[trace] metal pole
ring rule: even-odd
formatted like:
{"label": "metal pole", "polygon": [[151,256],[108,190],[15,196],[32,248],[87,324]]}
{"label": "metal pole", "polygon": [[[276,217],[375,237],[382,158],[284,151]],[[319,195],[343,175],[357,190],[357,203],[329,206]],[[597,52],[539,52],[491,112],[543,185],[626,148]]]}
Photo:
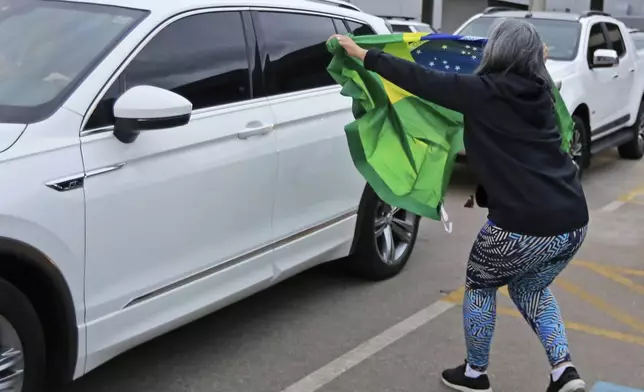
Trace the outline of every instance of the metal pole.
{"label": "metal pole", "polygon": [[531,0],[530,3],[530,11],[546,11],[546,0]]}

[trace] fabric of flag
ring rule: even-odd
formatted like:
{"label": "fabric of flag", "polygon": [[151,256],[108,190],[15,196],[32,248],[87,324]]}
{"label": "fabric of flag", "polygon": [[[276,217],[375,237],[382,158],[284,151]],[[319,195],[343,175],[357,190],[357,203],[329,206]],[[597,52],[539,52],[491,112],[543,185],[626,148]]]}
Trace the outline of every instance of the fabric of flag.
{"label": "fabric of flag", "polygon": [[[462,114],[421,99],[394,85],[373,72],[367,71],[359,60],[349,57],[335,39],[327,43],[328,50],[334,55],[327,72],[342,86],[342,94],[353,99],[353,114],[356,120],[345,127],[349,147],[355,166],[382,200],[396,207],[402,208],[418,215],[437,220],[441,220],[441,209],[457,153],[463,150],[463,119]],[[358,45],[366,49],[377,48],[387,53],[416,63],[431,69],[466,74],[473,73],[479,65],[487,39],[483,38],[423,33],[404,33],[400,34],[352,37]],[[562,133],[562,148],[569,152],[574,123],[556,88],[554,88],[557,122]]]}

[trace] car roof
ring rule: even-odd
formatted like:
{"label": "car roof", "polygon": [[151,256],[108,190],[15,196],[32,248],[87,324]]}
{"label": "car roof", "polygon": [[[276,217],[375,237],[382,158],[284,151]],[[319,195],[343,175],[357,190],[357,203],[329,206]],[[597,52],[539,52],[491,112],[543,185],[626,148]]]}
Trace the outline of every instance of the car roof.
{"label": "car roof", "polygon": [[578,21],[582,15],[579,14],[563,12],[536,12],[522,11],[518,10],[516,11],[498,11],[481,15],[482,18],[485,17],[489,18],[492,17],[527,18],[529,17],[537,19],[567,20],[572,21]]}
{"label": "car roof", "polygon": [[388,22],[392,24],[403,25],[429,25],[419,20],[411,19],[405,19],[393,18],[385,17],[384,19],[388,21]]}
{"label": "car roof", "polygon": [[175,14],[186,10],[212,7],[235,6],[259,6],[289,8],[323,12],[349,16],[368,15],[348,8],[337,6],[340,4],[330,4],[334,2],[323,2],[304,0],[183,0],[179,1],[161,0],[62,0],[69,2],[89,3],[147,10],[153,13],[166,14]]}
{"label": "car roof", "polygon": [[346,1],[338,0],[307,0],[309,1],[338,6],[344,8],[355,10],[361,12],[363,11],[357,6]]}

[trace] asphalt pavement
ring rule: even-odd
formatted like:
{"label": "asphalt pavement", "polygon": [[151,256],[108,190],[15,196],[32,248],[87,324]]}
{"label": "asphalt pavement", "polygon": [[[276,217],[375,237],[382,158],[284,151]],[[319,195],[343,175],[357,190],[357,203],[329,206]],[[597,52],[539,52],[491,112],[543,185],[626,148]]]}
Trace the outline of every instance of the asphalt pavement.
{"label": "asphalt pavement", "polygon": [[[386,392],[447,391],[438,381],[443,367],[461,364],[465,356],[460,308],[465,265],[470,246],[485,218],[485,210],[462,208],[475,184],[468,171],[458,168],[448,196],[447,209],[455,224],[453,233],[447,234],[440,223],[424,219],[413,256],[401,276],[375,284],[350,278],[327,265],[319,267],[130,351],[97,369],[61,392]],[[592,392],[634,392],[644,388],[644,234],[644,162],[620,161],[615,151],[610,151],[596,158],[583,181],[592,214],[588,237],[577,258],[553,286],[565,318],[574,361]],[[545,391],[548,383],[548,363],[540,344],[502,289],[499,294],[498,322],[492,349],[490,371],[494,392],[520,392]]]}

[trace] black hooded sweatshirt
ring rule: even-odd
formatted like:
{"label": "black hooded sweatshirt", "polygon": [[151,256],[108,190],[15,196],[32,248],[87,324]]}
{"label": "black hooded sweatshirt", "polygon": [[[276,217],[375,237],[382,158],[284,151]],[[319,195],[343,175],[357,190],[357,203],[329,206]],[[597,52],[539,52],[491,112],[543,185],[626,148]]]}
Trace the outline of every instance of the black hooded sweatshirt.
{"label": "black hooded sweatshirt", "polygon": [[553,236],[574,231],[587,225],[589,217],[586,201],[577,173],[577,168],[569,154],[561,150],[561,136],[556,124],[553,97],[547,82],[510,72],[479,75],[463,75],[431,70],[409,61],[386,54],[378,50],[369,50],[364,62],[365,68],[375,72],[399,87],[419,97],[464,114],[464,139],[468,164],[477,175],[482,186],[487,193],[488,218],[501,229],[515,233],[536,236]]}

